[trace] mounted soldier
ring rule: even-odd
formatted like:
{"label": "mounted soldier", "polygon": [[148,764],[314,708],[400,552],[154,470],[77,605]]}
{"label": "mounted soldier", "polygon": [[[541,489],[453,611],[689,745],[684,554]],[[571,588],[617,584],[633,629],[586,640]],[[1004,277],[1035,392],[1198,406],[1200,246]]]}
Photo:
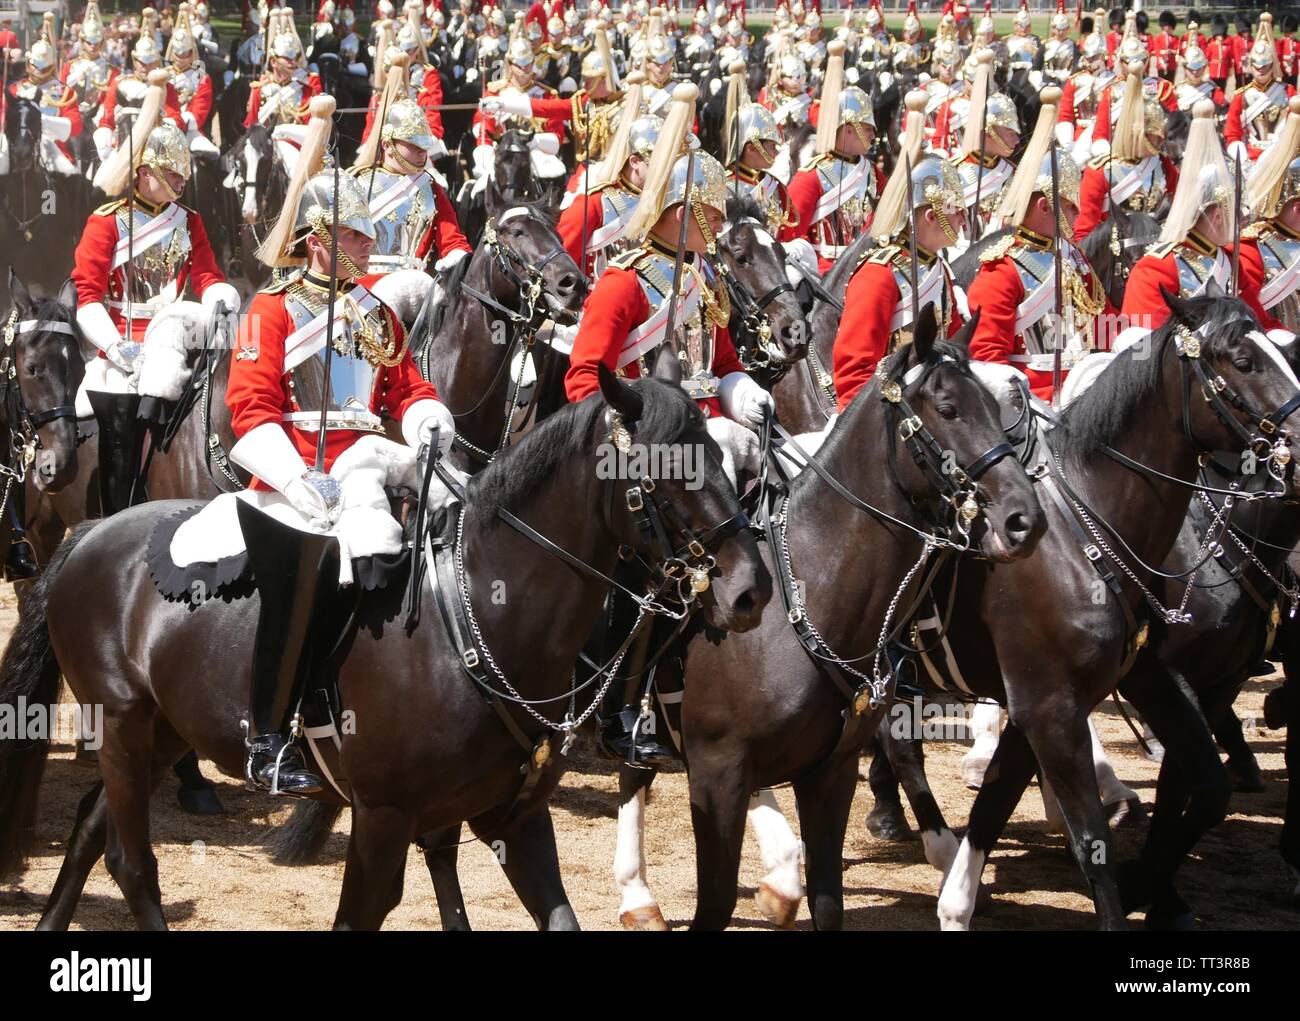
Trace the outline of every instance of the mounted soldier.
{"label": "mounted soldier", "polygon": [[1213,102],[1217,111],[1224,111],[1228,103],[1223,91],[1208,78],[1209,62],[1203,50],[1195,46],[1188,46],[1181,59],[1183,68],[1183,79],[1175,88],[1179,109],[1190,116],[1191,109],[1199,101],[1207,99]]}
{"label": "mounted soldier", "polygon": [[[106,90],[97,127],[93,133],[95,145],[102,162],[106,162],[115,147],[129,135],[134,118],[140,110],[147,92],[149,77],[152,71],[162,68],[162,55],[151,33],[142,33],[131,50],[132,72],[128,75],[115,73]],[[162,116],[183,132],[185,124],[176,90],[169,80],[166,85]]]}
{"label": "mounted soldier", "polygon": [[888,70],[894,40],[886,26],[879,0],[872,0],[863,18],[864,30],[858,40],[858,48],[857,53],[859,66],[869,71]]}
{"label": "mounted soldier", "polygon": [[275,143],[275,152],[287,174],[291,177],[305,132],[310,100],[321,92],[320,78],[306,69],[304,51],[289,11],[271,12],[270,32],[272,40],[269,51],[267,73],[251,86],[245,128],[261,125],[269,131]]}
{"label": "mounted soldier", "polygon": [[[572,349],[564,386],[570,401],[580,401],[599,390],[598,367],[602,364],[626,378],[646,378],[659,358],[661,346],[681,364],[681,385],[707,415],[709,433],[723,450],[723,462],[734,481],[737,469],[759,470],[756,432],[772,409],[772,397],[745,373],[728,333],[729,303],[726,290],[704,257],[713,251],[724,219],[727,194],[725,172],[715,158],[698,150],[684,153],[698,90],[690,84],[678,86],[630,228],[641,244],[613,262],[597,282],[587,302]],[[651,763],[673,754],[636,725],[643,672],[635,658],[625,668],[623,689],[611,688],[601,726],[601,743],[615,756]]]}
{"label": "mounted soldier", "polygon": [[[98,418],[101,508],[105,517],[130,505],[139,472],[145,423],[163,421],[189,381],[187,359],[197,332],[211,330],[213,318],[237,312],[241,301],[217,265],[201,216],[176,202],[191,173],[190,150],[182,131],[161,116],[167,72],[158,70],[152,74],[130,137],[100,170],[93,183],[108,196],[122,196],[97,209],[87,221],[76,250],[71,277],[78,291],[77,323],[98,354],[89,361],[77,403],[78,416]],[[200,299],[201,305],[181,300],[187,287]]]}
{"label": "mounted soldier", "polygon": [[775,118],[764,106],[749,100],[745,84],[745,65],[737,61],[730,66],[728,87],[735,91],[735,98],[728,103],[729,119],[724,123],[723,136],[731,186],[753,199],[764,215],[766,228],[774,240],[794,239],[798,216],[786,187],[770,170],[778,157],[780,135]]}
{"label": "mounted soldier", "polygon": [[662,26],[662,15],[652,13],[648,22],[647,32],[641,45],[634,49],[632,63],[636,63],[639,51],[640,66],[646,75],[646,84],[644,92],[646,109],[651,114],[662,117],[666,115],[671,100],[676,57],[676,40],[665,33]]}
{"label": "mounted soldier", "polygon": [[965,209],[960,177],[951,163],[934,155],[921,157],[924,93],[911,92],[905,100],[908,110],[898,165],[883,191],[869,232],[878,244],[863,253],[847,282],[843,313],[833,347],[833,377],[838,408],[841,412],[873,377],[881,360],[912,338],[914,312],[932,303],[940,322],[940,336],[953,336],[966,320],[965,304],[941,251],[955,244],[965,227]]}
{"label": "mounted soldier", "polygon": [[[433,143],[428,152],[434,160],[446,154],[447,150],[443,141],[444,129],[440,108],[444,98],[439,72],[429,61],[415,25],[409,22],[401,27],[390,43],[386,32],[381,38],[381,47],[377,54],[379,65],[384,69],[382,77],[377,78],[378,88],[371,94],[362,139],[363,146],[370,140],[376,117],[382,118],[384,109],[398,98],[408,99],[421,108]],[[384,91],[395,70],[400,70],[401,91],[395,96]]]}
{"label": "mounted soldier", "polygon": [[1011,180],[1016,168],[1010,159],[1019,145],[1021,134],[1018,112],[1013,101],[1006,95],[992,90],[992,50],[982,50],[978,56],[978,67],[966,118],[964,136],[954,161],[962,183],[964,208],[972,239],[982,236],[996,227],[994,216],[1004,190]]}
{"label": "mounted soldier", "polygon": [[1056,12],[1052,17],[1050,25],[1051,34],[1043,48],[1043,75],[1045,80],[1060,85],[1064,83],[1073,73],[1079,54],[1079,48],[1071,33],[1072,28],[1071,21],[1065,10],[1065,0],[1058,0]]}
{"label": "mounted soldier", "polygon": [[[1103,289],[1085,258],[1072,242],[1070,227],[1077,212],[1080,171],[1067,151],[1052,152],[1060,89],[1048,86],[1041,94],[1042,105],[1034,133],[1009,187],[1003,193],[999,214],[1001,222],[1013,231],[981,252],[979,269],[967,290],[970,312],[981,316],[970,343],[972,359],[1011,365],[1026,372],[1033,394],[1050,403],[1055,388],[1078,359],[1104,342],[1098,335],[1098,317],[1109,309]],[[1062,351],[1060,379],[1056,379],[1054,351]],[[1056,281],[1059,272],[1061,285],[1058,295]]]}
{"label": "mounted soldier", "polygon": [[837,40],[830,43],[830,56],[817,118],[816,157],[792,178],[788,192],[798,216],[793,235],[810,243],[816,252],[819,270],[823,275],[851,244],[866,223],[882,185],[878,170],[869,155],[877,135],[870,100],[862,90],[852,86],[843,87],[843,43]]}
{"label": "mounted soldier", "polygon": [[[1097,30],[1085,37],[1081,50],[1080,69],[1065,80],[1057,131],[1058,144],[1074,154],[1076,162],[1082,163],[1089,157],[1094,124],[1101,94],[1115,79],[1115,73],[1108,68],[1104,37]],[[1095,24],[1102,24],[1099,17]]]}
{"label": "mounted soldier", "polygon": [[1288,100],[1295,90],[1283,81],[1271,30],[1272,16],[1266,11],[1260,18],[1258,34],[1247,58],[1251,80],[1237,89],[1232,98],[1223,132],[1229,158],[1244,162],[1256,160],[1267,147],[1285,118]]}
{"label": "mounted soldier", "polygon": [[187,5],[182,5],[178,22],[171,36],[165,56],[171,67],[171,81],[176,90],[192,155],[202,158],[217,159],[220,150],[207,138],[205,132],[213,101],[212,81],[202,61],[198,59],[198,46],[191,30]]}
{"label": "mounted soldier", "polygon": [[1124,93],[1110,151],[1092,160],[1084,170],[1081,183],[1078,214],[1073,233],[1080,241],[1108,219],[1111,206],[1115,202],[1128,211],[1156,215],[1167,196],[1172,196],[1177,186],[1178,170],[1164,152],[1165,112],[1154,97],[1146,95],[1140,84],[1144,64],[1136,62],[1129,65],[1127,86]]}
{"label": "mounted soldier", "polygon": [[1300,96],[1289,100],[1289,113],[1273,144],[1259,160],[1246,185],[1246,205],[1258,219],[1240,232],[1240,272],[1243,293],[1258,294],[1258,306],[1254,310],[1271,338],[1284,346],[1293,342],[1300,329]]}
{"label": "mounted soldier", "polygon": [[112,65],[104,51],[105,31],[96,0],[88,0],[79,31],[79,55],[63,66],[62,80],[77,92],[82,125],[94,124],[99,114],[99,109],[114,73]]}
{"label": "mounted soldier", "polygon": [[930,63],[930,48],[925,39],[924,31],[917,13],[916,0],[910,0],[903,26],[901,39],[893,44],[891,64],[895,72],[900,74],[909,73],[919,76]]}
{"label": "mounted soldier", "polygon": [[944,36],[935,40],[932,63],[933,78],[923,86],[927,94],[926,118],[931,149],[947,154],[953,151],[956,134],[964,125],[964,117],[969,108],[970,83],[958,77],[962,61],[961,51],[954,37]]}
{"label": "mounted soldier", "polygon": [[772,112],[778,128],[785,139],[789,139],[798,128],[809,122],[811,108],[814,101],[812,90],[807,86],[807,67],[797,54],[789,50],[779,53],[774,66],[775,83],[770,81],[759,94],[759,101]]}
{"label": "mounted soldier", "polygon": [[[1229,247],[1234,238],[1236,218],[1233,175],[1229,171],[1215,126],[1213,105],[1207,100],[1194,107],[1192,124],[1173,202],[1160,236],[1160,243],[1148,249],[1132,268],[1125,289],[1122,311],[1130,326],[1150,330],[1158,329],[1171,314],[1164,291],[1184,298],[1205,293],[1212,284],[1223,293],[1232,293],[1232,261]],[[1250,302],[1249,292],[1242,288],[1241,297]]]}
{"label": "mounted soldier", "polygon": [[20,80],[8,83],[9,95],[34,103],[41,110],[42,130],[40,150],[40,162],[49,172],[65,176],[77,175],[78,168],[67,142],[83,130],[76,90],[59,80],[57,51],[52,32],[52,15],[47,15],[41,35],[30,47],[26,55],[26,75]]}
{"label": "mounted soldier", "polygon": [[[300,686],[320,653],[312,639],[321,635],[340,584],[383,585],[402,551],[402,528],[389,511],[388,488],[418,489],[417,452],[441,460],[454,437],[454,420],[415,367],[400,319],[376,294],[377,278],[365,275],[375,235],[361,186],[351,176],[319,170],[329,134],[333,100],[324,96],[312,101],[312,118],[280,218],[258,253],[270,267],[297,271],[274,287],[258,293],[241,323],[226,396],[237,441],[229,456],[254,476],[251,490],[218,498],[176,532],[171,551],[201,546],[189,559],[206,562],[246,552],[259,589],[260,607],[250,686],[247,779],[253,789],[289,794],[316,793],[324,784],[307,766],[295,739],[301,732],[293,715]],[[397,422],[404,444],[383,436],[385,419]],[[353,558],[371,558],[366,578],[354,576]],[[233,548],[213,549],[234,538]]]}
{"label": "mounted soldier", "polygon": [[[1118,52],[1115,65],[1117,72],[1127,74],[1131,65],[1140,64],[1142,69],[1140,80],[1144,96],[1154,98],[1167,113],[1178,109],[1177,97],[1173,86],[1168,80],[1145,74],[1150,62],[1150,54],[1137,32],[1136,21],[1130,12],[1126,25],[1125,35]],[[1092,134],[1094,155],[1107,150],[1111,144],[1112,132],[1119,119],[1122,102],[1129,78],[1117,78],[1102,91]]]}
{"label": "mounted soldier", "polygon": [[638,113],[644,74],[635,70],[628,78],[628,89],[619,124],[603,160],[591,169],[582,183],[584,191],[562,210],[556,227],[566,251],[591,279],[598,279],[611,260],[623,254],[633,243],[629,230],[651,158],[658,143],[663,125],[662,118]]}
{"label": "mounted soldier", "polygon": [[1034,71],[1038,64],[1043,42],[1032,31],[1032,17],[1029,12],[1026,0],[1022,0],[1014,17],[1012,31],[1003,41],[1007,49],[1010,72],[1023,71],[1031,74],[1031,85]]}
{"label": "mounted soldier", "polygon": [[255,4],[250,1],[247,8],[248,33],[234,49],[233,62],[239,75],[248,78],[256,78],[261,75],[265,66],[267,50],[267,26],[271,17],[264,3]]}
{"label": "mounted soldier", "polygon": [[[559,98],[556,90],[536,80],[533,48],[522,32],[522,19],[518,19],[506,53],[506,68],[504,78],[486,84],[479,112],[474,116],[475,137],[479,146],[491,146],[505,129],[499,118],[486,112],[493,107],[491,101],[499,102],[508,101],[507,96],[517,96],[525,100]],[[559,143],[564,139],[564,121],[560,118],[538,119],[534,121],[530,112],[526,115],[534,130],[553,134]]]}
{"label": "mounted soldier", "polygon": [[428,171],[429,158],[437,145],[422,108],[403,94],[403,68],[399,65],[391,68],[380,108],[383,112],[379,131],[359,148],[353,172],[367,196],[369,214],[374,227],[374,246],[369,260],[372,273],[386,273],[402,270],[423,270],[432,255],[435,272],[449,271],[472,252],[460,228],[454,208],[442,184]]}

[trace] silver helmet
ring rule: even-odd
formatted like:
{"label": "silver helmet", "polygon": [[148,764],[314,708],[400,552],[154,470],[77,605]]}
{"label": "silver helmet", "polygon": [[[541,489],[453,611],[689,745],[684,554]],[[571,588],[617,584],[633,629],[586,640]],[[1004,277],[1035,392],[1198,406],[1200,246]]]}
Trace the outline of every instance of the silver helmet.
{"label": "silver helmet", "polygon": [[[333,170],[319,172],[311,177],[304,186],[296,211],[293,233],[294,243],[310,233],[314,233],[323,240],[330,240],[334,215],[336,174]],[[363,188],[355,178],[346,174],[338,174],[337,207],[338,226],[351,228],[373,239],[376,235]]]}
{"label": "silver helmet", "polygon": [[629,153],[640,156],[648,160],[653,153],[658,141],[664,122],[662,118],[652,115],[644,115],[636,119],[631,126],[629,136]]}
{"label": "silver helmet", "polygon": [[161,179],[163,171],[175,173],[187,180],[191,177],[192,167],[188,139],[184,133],[168,120],[164,120],[150,132],[140,156],[140,164],[156,172]]}
{"label": "silver helmet", "polygon": [[381,134],[382,141],[403,141],[427,151],[434,148],[435,142],[427,121],[424,110],[414,101],[408,98],[403,98],[392,104],[385,116]]}

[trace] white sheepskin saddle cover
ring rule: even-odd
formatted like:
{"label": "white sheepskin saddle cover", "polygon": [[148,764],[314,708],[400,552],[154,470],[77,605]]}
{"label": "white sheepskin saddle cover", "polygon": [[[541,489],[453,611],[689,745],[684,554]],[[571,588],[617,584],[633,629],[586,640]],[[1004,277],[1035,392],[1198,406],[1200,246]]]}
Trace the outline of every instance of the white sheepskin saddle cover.
{"label": "white sheepskin saddle cover", "polygon": [[[246,552],[237,516],[236,500],[243,500],[292,528],[335,536],[340,546],[340,585],[353,584],[352,558],[396,554],[402,550],[402,529],[390,510],[387,490],[405,488],[417,493],[420,484],[416,450],[376,435],[365,435],[340,455],[329,472],[342,484],[342,510],[335,526],[327,530],[314,529],[280,492],[249,490],[219,496],[177,529],[170,545],[170,557],[179,568],[198,562],[209,563]],[[454,498],[435,475],[429,491],[429,510],[439,509]]]}

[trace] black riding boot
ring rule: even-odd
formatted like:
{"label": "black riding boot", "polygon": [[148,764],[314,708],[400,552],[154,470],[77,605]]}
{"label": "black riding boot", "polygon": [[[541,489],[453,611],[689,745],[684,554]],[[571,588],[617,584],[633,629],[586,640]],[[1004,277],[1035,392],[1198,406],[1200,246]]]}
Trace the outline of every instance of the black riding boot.
{"label": "black riding boot", "polygon": [[140,395],[90,391],[88,396],[99,426],[98,453],[101,516],[105,518],[144,500],[144,486],[139,480],[143,449],[144,425],[138,421]]}
{"label": "black riding boot", "polygon": [[297,714],[297,703],[315,664],[334,643],[328,623],[338,590],[339,548],[336,539],[293,529],[239,500],[237,511],[260,598],[259,620],[254,645],[250,687],[247,777],[250,789],[297,795],[313,794],[323,789],[322,780],[307,767],[298,742],[300,719]]}
{"label": "black riding boot", "polygon": [[8,581],[19,581],[35,577],[41,569],[34,556],[31,545],[25,534],[24,524],[26,515],[25,506],[25,486],[16,481],[11,488],[7,511],[10,527],[10,538],[4,566],[4,578]]}
{"label": "black riding boot", "polygon": [[[641,700],[649,691],[646,665],[652,652],[652,636],[655,629],[654,622],[645,627],[625,656],[618,673],[607,691],[598,719],[598,737],[601,748],[609,757],[622,760],[631,765],[656,768],[677,760],[675,750],[656,739],[655,716],[652,709],[647,719],[642,719]],[[605,659],[613,655],[635,619],[635,612],[625,621],[616,607],[607,637]],[[616,592],[613,598],[620,603],[630,604],[630,600]]]}

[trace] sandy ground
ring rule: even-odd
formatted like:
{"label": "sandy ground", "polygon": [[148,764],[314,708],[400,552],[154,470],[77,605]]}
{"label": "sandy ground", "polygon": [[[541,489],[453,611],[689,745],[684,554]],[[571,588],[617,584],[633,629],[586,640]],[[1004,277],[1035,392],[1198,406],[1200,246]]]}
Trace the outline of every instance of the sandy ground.
{"label": "sandy ground", "polygon": [[[290,809],[222,777],[217,782],[229,814],[214,818],[189,817],[176,806],[174,779],[168,778],[154,798],[153,826],[166,918],[176,929],[324,929],[331,924],[343,873],[349,815],[343,813],[319,865],[291,869],[272,865],[260,846],[270,830]],[[1237,704],[1268,784],[1264,794],[1234,794],[1230,817],[1203,840],[1182,874],[1181,888],[1205,929],[1296,929],[1300,915],[1281,903],[1293,885],[1277,851],[1285,798],[1284,735],[1262,728],[1262,698],[1278,678],[1252,680]],[[1038,789],[1030,788],[986,870],[975,929],[1092,929],[1095,918],[1080,875],[1059,837],[1046,834]],[[617,928],[618,900],[612,878],[617,780],[607,764],[581,748],[552,803],[566,887],[583,928]],[[886,843],[870,836],[862,823],[872,801],[865,781],[859,785],[844,851],[847,929],[936,929],[935,904],[940,875],[925,863],[920,842]],[[55,746],[43,785],[38,849],[20,883],[0,888],[0,928],[29,929],[35,924],[60,866],[78,798],[96,781],[95,764],[75,760],[70,746]],[[695,874],[686,775],[675,771],[657,779],[647,813],[647,876],[671,926],[686,925],[694,909]],[[487,848],[473,842],[460,850],[460,871],[471,921],[477,928],[530,928],[531,923]],[[1119,776],[1151,804],[1158,767],[1147,761],[1111,705],[1097,719]],[[927,743],[928,774],[949,823],[962,830],[973,797],[957,776],[963,742]],[[134,925],[119,892],[101,863],[90,875],[73,927],[97,930],[129,929]],[[387,919],[390,929],[437,929],[440,921],[422,858],[409,855],[403,903]],[[746,838],[734,928],[772,928],[755,907],[752,896],[763,871],[752,835]],[[0,589],[0,633],[6,640],[15,615],[11,591]],[[1120,857],[1132,856],[1145,832],[1145,824],[1120,832]],[[789,818],[794,819],[792,794],[780,789],[776,797]],[[800,907],[798,928],[811,928],[806,904]]]}

